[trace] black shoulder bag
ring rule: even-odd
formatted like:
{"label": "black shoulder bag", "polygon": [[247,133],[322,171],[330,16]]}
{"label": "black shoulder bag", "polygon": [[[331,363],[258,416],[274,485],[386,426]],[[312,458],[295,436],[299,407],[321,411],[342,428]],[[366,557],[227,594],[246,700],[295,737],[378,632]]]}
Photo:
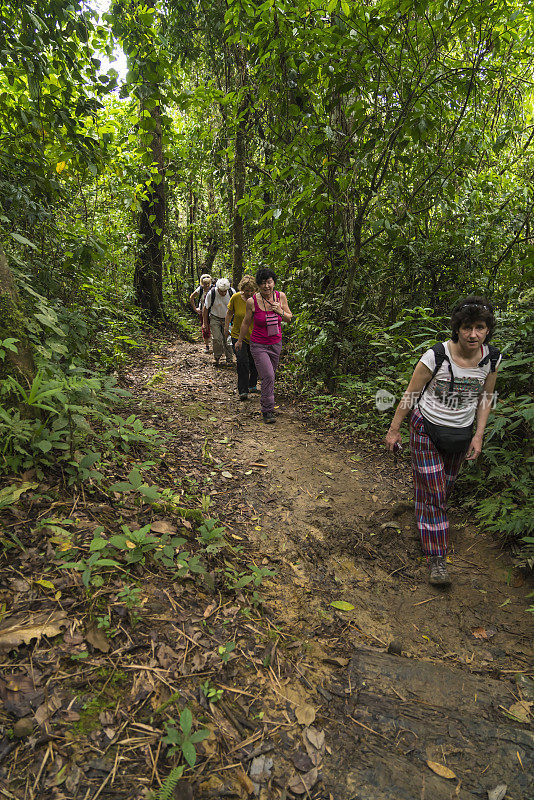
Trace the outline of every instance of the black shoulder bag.
{"label": "black shoulder bag", "polygon": [[[429,421],[420,410],[425,431],[437,449],[442,453],[451,454],[466,452],[473,436],[474,423],[465,427],[454,427],[436,424]],[[454,375],[451,362],[446,353],[443,343],[439,343],[432,348],[435,355],[436,365],[431,377],[422,390],[419,397],[419,401],[445,360],[448,364],[450,373],[449,394],[454,390]],[[490,361],[490,370],[494,372],[501,353],[494,347],[489,344],[489,354],[478,363],[480,368]]]}

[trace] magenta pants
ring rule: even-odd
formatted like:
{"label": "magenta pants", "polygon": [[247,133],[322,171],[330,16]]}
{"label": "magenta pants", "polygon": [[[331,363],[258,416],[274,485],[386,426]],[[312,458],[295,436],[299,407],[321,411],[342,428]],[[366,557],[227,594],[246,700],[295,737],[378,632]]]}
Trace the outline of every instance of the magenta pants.
{"label": "magenta pants", "polygon": [[274,410],[274,389],[275,375],[279,360],[282,346],[281,342],[271,345],[250,342],[250,350],[255,362],[258,374],[261,380],[261,388],[260,405],[262,413],[271,412]]}

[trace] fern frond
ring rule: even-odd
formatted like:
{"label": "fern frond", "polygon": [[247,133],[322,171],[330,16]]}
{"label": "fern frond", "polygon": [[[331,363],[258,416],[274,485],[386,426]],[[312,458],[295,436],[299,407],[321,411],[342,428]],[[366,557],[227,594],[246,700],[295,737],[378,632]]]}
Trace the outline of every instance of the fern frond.
{"label": "fern frond", "polygon": [[175,788],[183,774],[184,766],[177,766],[172,770],[163,783],[160,788],[157,795],[157,800],[172,800],[172,796]]}

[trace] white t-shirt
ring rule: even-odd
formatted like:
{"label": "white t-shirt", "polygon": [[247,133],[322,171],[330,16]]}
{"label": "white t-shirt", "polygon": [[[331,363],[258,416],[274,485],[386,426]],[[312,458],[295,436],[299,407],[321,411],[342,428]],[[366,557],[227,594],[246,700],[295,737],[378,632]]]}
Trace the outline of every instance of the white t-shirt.
{"label": "white t-shirt", "polygon": [[231,295],[229,290],[222,296],[215,287],[215,294],[213,303],[210,308],[209,301],[210,303],[211,289],[207,294],[204,303],[205,306],[212,315],[221,318],[225,318]]}
{"label": "white t-shirt", "polygon": [[[456,427],[467,427],[473,422],[478,404],[479,397],[483,390],[484,383],[491,369],[489,360],[483,367],[475,366],[468,368],[461,367],[455,363],[451,354],[448,343],[444,342],[446,355],[450,360],[451,366],[445,358],[436,375],[431,381],[418,403],[420,410],[424,417],[434,424]],[[419,360],[433,372],[436,364],[434,350],[428,349]],[[482,345],[481,361],[488,355],[489,349],[487,345]],[[453,391],[449,392],[452,368],[454,377]],[[501,360],[500,356],[497,367]]]}

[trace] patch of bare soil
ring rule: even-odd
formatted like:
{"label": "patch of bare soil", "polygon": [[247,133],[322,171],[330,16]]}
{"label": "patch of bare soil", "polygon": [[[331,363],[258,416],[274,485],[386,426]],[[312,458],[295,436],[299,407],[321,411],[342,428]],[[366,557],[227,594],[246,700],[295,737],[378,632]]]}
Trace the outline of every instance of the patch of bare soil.
{"label": "patch of bare soil", "polygon": [[[183,537],[190,556],[198,551],[198,515],[174,504],[142,504],[107,493],[60,498],[52,481],[33,498],[30,491],[0,520],[25,548],[10,551],[0,591],[6,617],[0,628],[18,623],[28,638],[2,656],[0,729],[0,797],[30,800],[171,800],[235,798],[341,800],[439,800],[449,799],[531,800],[534,746],[532,727],[534,696],[531,618],[526,611],[529,588],[494,541],[457,514],[454,520],[451,590],[429,588],[413,520],[408,459],[395,463],[371,442],[344,440],[289,400],[281,401],[275,426],[261,423],[258,394],[240,403],[234,369],[215,368],[200,344],[168,341],[149,362],[133,365],[125,379],[135,398],[131,409],[152,426],[170,434],[165,453],[145,468],[156,487],[175,487],[185,508],[203,493],[205,515],[221,519],[231,548],[206,557],[209,572],[171,580],[151,562],[133,569],[138,594],[133,605],[124,594],[120,571],[86,599],[79,573],[48,573],[59,533],[46,520],[69,517],[75,544],[86,557],[97,525],[109,534],[150,524],[155,535]],[[179,752],[190,709],[194,731],[208,730],[211,737],[196,743],[197,761],[191,768]]]}

